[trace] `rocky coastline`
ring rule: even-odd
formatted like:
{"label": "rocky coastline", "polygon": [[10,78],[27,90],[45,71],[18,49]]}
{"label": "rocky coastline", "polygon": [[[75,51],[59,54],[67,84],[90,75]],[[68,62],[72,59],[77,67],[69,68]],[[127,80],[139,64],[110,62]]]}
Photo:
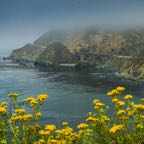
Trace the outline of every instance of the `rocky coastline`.
{"label": "rocky coastline", "polygon": [[85,29],[87,30],[69,31],[51,31],[43,35],[31,44],[28,44],[21,48],[15,50],[11,53],[10,58],[11,60],[19,62],[21,65],[28,66],[33,68],[35,67],[44,68],[52,70],[79,70],[96,72],[98,67],[104,67],[103,71],[111,69],[115,72],[115,77],[130,79],[138,81],[144,81],[144,61],[143,57],[144,53],[143,41],[144,37],[144,30],[136,30],[114,31],[105,31],[94,29]]}

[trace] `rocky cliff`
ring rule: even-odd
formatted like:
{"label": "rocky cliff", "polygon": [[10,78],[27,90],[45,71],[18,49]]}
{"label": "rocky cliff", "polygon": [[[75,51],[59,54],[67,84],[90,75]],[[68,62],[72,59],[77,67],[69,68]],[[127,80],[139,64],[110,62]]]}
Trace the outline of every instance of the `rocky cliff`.
{"label": "rocky cliff", "polygon": [[54,42],[49,45],[47,47],[39,56],[37,60],[40,63],[38,64],[45,65],[56,65],[68,63],[72,63],[73,59],[73,55],[70,52],[65,45],[59,42]]}
{"label": "rocky cliff", "polygon": [[[26,45],[22,48],[15,50],[12,52],[11,57],[13,59],[27,59],[36,60],[43,63],[48,64],[70,63],[74,60],[73,59],[72,53],[78,52],[80,51],[94,53],[99,53],[116,55],[129,56],[136,58],[137,56],[138,60],[132,59],[112,59],[108,61],[106,59],[106,63],[119,68],[126,73],[131,75],[142,76],[144,75],[143,69],[144,69],[143,59],[144,53],[143,54],[144,48],[144,29],[139,29],[119,30],[104,30],[92,28],[91,29],[61,30],[50,31],[46,33],[39,38],[31,44]],[[86,60],[91,63],[92,61],[91,56],[89,56]]]}
{"label": "rocky cliff", "polygon": [[11,59],[16,60],[35,60],[40,56],[38,55],[44,51],[44,48],[43,47],[31,44],[28,44],[23,47],[15,50],[14,49],[10,56]]}

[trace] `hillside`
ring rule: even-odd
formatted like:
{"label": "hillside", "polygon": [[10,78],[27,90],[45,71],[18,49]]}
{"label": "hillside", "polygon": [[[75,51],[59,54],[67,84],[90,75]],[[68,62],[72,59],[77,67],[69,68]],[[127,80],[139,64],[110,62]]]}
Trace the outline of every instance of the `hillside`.
{"label": "hillside", "polygon": [[[125,72],[127,74],[138,76],[144,75],[143,69],[144,60],[143,62],[144,42],[144,29],[139,29],[115,30],[104,30],[92,28],[91,29],[87,29],[65,30],[53,30],[46,33],[33,42],[33,44],[28,44],[23,47],[19,49],[14,50],[11,55],[11,59],[16,59],[21,60],[19,59],[34,60],[48,64],[52,64],[70,62],[70,64],[72,59],[71,53],[77,52],[80,51],[84,51],[92,53],[97,53],[110,54],[124,56],[130,56],[135,58],[139,58],[136,60],[128,60],[122,59],[124,60],[115,59],[109,60],[111,61],[106,60],[106,63],[110,64],[112,66],[117,67],[121,70]],[[88,57],[86,60],[91,63],[91,57]],[[61,60],[58,61],[59,57]]]}
{"label": "hillside", "polygon": [[36,60],[39,56],[40,53],[43,52],[44,48],[42,48],[42,47],[30,44],[25,45],[24,47],[14,50],[13,51],[10,56],[11,59],[16,60],[23,60],[21,59],[26,60]]}
{"label": "hillside", "polygon": [[71,63],[73,58],[72,54],[70,52],[65,45],[61,44],[63,43],[58,42],[54,42],[48,46],[47,47],[39,56],[37,60],[37,61],[43,65],[49,65],[53,64],[57,65],[58,64]]}

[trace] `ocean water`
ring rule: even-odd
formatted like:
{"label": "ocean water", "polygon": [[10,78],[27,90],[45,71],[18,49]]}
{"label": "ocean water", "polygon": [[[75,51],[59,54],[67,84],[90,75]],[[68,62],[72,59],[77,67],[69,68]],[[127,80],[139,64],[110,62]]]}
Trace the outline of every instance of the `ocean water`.
{"label": "ocean water", "polygon": [[92,100],[95,99],[99,99],[107,105],[112,106],[110,102],[111,100],[106,94],[107,92],[120,85],[126,87],[127,89],[126,93],[134,95],[134,101],[138,101],[142,97],[144,96],[144,84],[140,84],[136,82],[127,80],[119,79],[114,78],[112,73],[104,73],[100,72],[92,73],[80,72],[72,71],[74,72],[66,71],[52,71],[36,69],[28,68],[20,66],[9,61],[10,62],[0,62],[0,101],[7,101],[9,100],[7,95],[12,92],[18,92],[20,95],[18,102],[21,103],[22,99],[30,96],[37,97],[38,94],[42,93],[46,93],[50,96],[45,102],[43,106],[42,111],[41,123],[45,124],[48,123],[55,123],[58,125],[60,125],[62,121],[68,121],[72,125],[79,123],[81,121],[83,121],[89,111],[93,111]]}

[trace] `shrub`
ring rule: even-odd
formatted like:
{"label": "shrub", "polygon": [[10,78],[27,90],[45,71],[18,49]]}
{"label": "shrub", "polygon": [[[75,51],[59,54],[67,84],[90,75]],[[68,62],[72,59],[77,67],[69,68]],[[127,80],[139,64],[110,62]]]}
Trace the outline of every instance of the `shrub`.
{"label": "shrub", "polygon": [[[136,144],[140,144],[144,143],[144,98],[142,98],[140,103],[133,103],[133,95],[124,95],[123,91],[126,89],[123,87],[117,87],[117,88],[107,93],[107,95],[111,97],[114,108],[114,116],[110,116],[106,113],[110,110],[110,107],[106,105],[98,99],[93,100],[93,105],[96,112],[89,112],[88,116],[85,121],[85,123],[81,123],[77,126],[77,130],[75,131],[71,128],[67,122],[63,122],[63,128],[58,128],[53,124],[48,124],[44,126],[39,124],[39,119],[41,115],[41,108],[44,101],[49,95],[44,94],[38,95],[37,98],[30,97],[23,100],[23,104],[19,105],[18,106],[17,99],[20,94],[14,93],[9,94],[9,96],[11,101],[9,105],[7,102],[2,102],[0,105],[0,143],[3,144],[11,143],[14,144]],[[26,106],[29,105],[31,109],[31,113],[27,113]]]}

